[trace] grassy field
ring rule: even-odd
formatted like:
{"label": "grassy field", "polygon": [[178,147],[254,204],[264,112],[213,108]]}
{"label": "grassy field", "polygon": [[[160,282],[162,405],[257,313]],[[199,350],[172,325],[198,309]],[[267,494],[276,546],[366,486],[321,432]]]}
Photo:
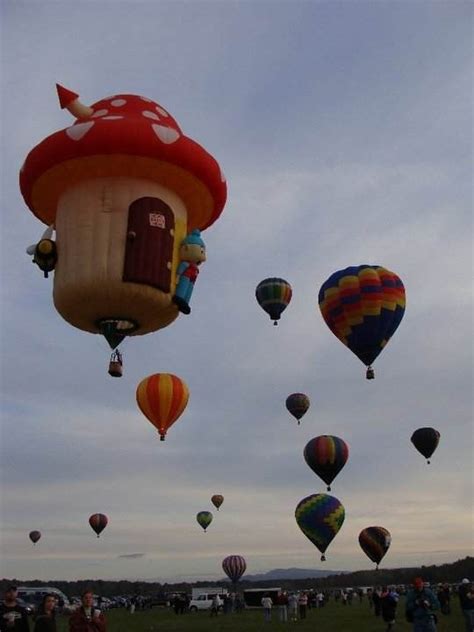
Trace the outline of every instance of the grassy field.
{"label": "grassy field", "polygon": [[[168,609],[157,608],[143,612],[135,612],[132,616],[126,610],[113,610],[106,613],[108,632],[258,632],[265,630],[279,631],[297,629],[302,632],[385,632],[386,626],[380,618],[376,618],[366,602],[345,607],[339,604],[331,603],[321,610],[310,610],[306,620],[296,622],[280,623],[275,608],[271,623],[263,622],[263,612],[259,610],[248,610],[240,614],[222,615],[212,619],[207,612],[189,613],[178,616]],[[461,611],[455,598],[451,616],[438,615],[438,632],[465,632]],[[402,599],[399,606],[395,632],[411,632],[412,626],[404,621],[404,603]],[[60,618],[59,632],[68,632],[67,620]]]}

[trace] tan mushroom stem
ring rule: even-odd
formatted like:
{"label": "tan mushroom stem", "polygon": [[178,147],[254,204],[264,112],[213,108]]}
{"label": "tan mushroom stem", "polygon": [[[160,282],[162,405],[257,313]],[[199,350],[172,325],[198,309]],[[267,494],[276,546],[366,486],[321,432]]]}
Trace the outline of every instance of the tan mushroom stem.
{"label": "tan mushroom stem", "polygon": [[90,107],[85,105],[78,100],[80,99],[76,99],[68,104],[66,108],[72,115],[79,119],[84,118],[90,117],[95,111]]}
{"label": "tan mushroom stem", "polygon": [[[57,247],[59,255],[54,278],[54,302],[57,310],[69,323],[85,331],[98,332],[98,321],[109,318],[127,319],[137,324],[136,334],[145,334],[167,325],[177,317],[178,313],[171,301],[175,286],[175,274],[179,260],[179,244],[186,234],[186,209],[181,199],[172,191],[150,180],[130,177],[104,177],[84,181],[65,191],[59,199],[55,226]],[[123,281],[124,260],[127,243],[128,209],[132,202],[144,196],[158,197],[171,207],[175,218],[175,234],[172,265],[173,275],[171,294],[166,294],[153,286]]]}

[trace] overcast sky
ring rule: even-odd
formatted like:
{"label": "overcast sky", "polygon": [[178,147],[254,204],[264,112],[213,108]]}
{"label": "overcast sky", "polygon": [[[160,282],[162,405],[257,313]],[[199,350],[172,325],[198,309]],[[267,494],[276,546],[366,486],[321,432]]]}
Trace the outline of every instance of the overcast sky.
{"label": "overcast sky", "polygon": [[[293,512],[301,498],[326,488],[304,462],[302,451],[309,438],[332,433],[347,440],[351,458],[332,488],[346,508],[346,521],[327,553],[327,569],[354,570],[374,567],[358,547],[358,534],[365,526],[382,525],[392,533],[393,544],[383,563],[390,567],[451,562],[472,552],[472,174],[472,5],[467,2],[256,2],[28,2],[2,0],[2,299],[1,303],[2,469],[2,577],[51,579],[99,578],[192,579],[222,577],[221,558],[233,553],[245,556],[249,573],[290,566],[320,568],[319,553],[298,529]],[[72,328],[54,311],[51,276],[47,281],[25,253],[44,228],[26,207],[18,187],[18,171],[29,150],[48,135],[71,124],[72,117],[58,107],[56,81],[77,92],[87,105],[111,94],[132,93],[150,97],[172,113],[186,135],[198,141],[218,160],[228,179],[228,201],[220,220],[203,234],[209,252],[192,296],[192,312],[161,332],[124,342],[125,374],[120,381],[107,376],[109,348],[103,339]],[[328,330],[316,306],[319,287],[334,270],[364,263],[383,265],[401,276],[407,291],[407,311],[398,331],[376,362],[376,381],[367,382],[363,365]],[[135,388],[142,378],[154,372],[173,372],[187,381],[191,394],[187,409],[163,443],[135,405]],[[276,328],[254,300],[255,285],[267,276],[282,276],[293,285],[294,298]],[[429,467],[409,442],[413,430],[431,425],[441,432],[440,444]],[[311,397],[310,409],[299,428],[285,409],[285,398],[296,390]],[[197,511],[211,509],[210,495],[221,492],[226,500],[205,535],[194,519]],[[87,523],[90,513],[106,512],[111,522],[98,541]],[[42,540],[33,548],[27,536],[32,528],[42,531]]]}

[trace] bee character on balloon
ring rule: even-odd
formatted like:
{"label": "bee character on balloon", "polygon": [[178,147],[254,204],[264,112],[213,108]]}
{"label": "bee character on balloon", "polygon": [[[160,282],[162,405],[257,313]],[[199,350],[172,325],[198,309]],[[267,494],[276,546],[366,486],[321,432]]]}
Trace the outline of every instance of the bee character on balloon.
{"label": "bee character on balloon", "polygon": [[202,262],[206,261],[206,248],[201,236],[200,230],[195,229],[182,240],[179,253],[180,257],[180,261],[177,271],[176,290],[172,300],[177,306],[180,312],[188,315],[191,311],[189,303],[194,287],[195,282],[199,274],[199,267]]}

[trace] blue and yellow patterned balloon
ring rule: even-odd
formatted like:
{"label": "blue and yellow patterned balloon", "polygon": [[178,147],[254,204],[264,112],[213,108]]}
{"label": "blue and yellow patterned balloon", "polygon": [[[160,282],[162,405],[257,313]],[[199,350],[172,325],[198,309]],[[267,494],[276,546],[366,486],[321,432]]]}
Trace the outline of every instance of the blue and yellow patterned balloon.
{"label": "blue and yellow patterned balloon", "polygon": [[330,276],[320,288],[318,300],[320,309],[325,322],[336,337],[352,351],[367,367],[367,378],[371,379],[375,376],[371,365],[399,326],[405,311],[405,290],[401,279],[395,274],[380,266],[360,265],[339,271]]}
{"label": "blue and yellow patterned balloon", "polygon": [[274,325],[277,325],[277,322],[280,318],[281,314],[286,308],[291,301],[292,293],[291,285],[285,280],[281,278],[266,278],[258,284],[255,293],[257,301],[262,308],[270,317],[274,321]]}
{"label": "blue and yellow patterned balloon", "polygon": [[298,504],[295,511],[295,517],[298,525],[301,530],[306,536],[318,549],[322,553],[321,558],[321,562],[326,559],[324,554],[327,548],[340,529],[345,519],[345,511],[343,506],[337,498],[327,494],[322,493],[320,494],[313,494],[301,500]]}

